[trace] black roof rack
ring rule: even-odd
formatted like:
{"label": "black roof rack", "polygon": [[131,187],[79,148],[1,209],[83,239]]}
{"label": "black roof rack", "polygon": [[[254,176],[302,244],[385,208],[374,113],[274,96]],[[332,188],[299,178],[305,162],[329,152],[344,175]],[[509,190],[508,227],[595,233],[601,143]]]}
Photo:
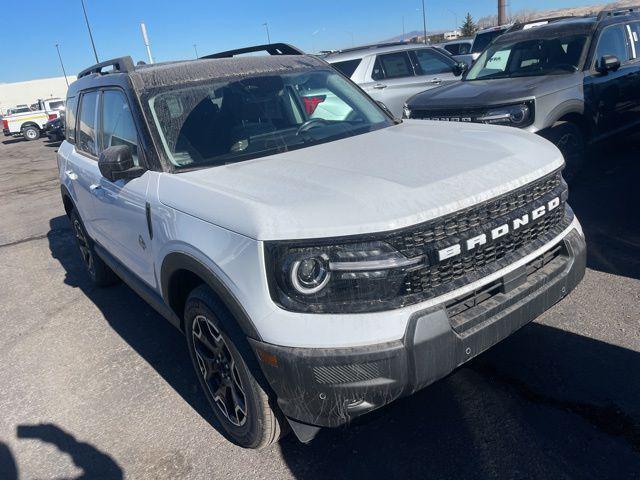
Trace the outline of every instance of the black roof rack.
{"label": "black roof rack", "polygon": [[248,53],[259,52],[265,51],[271,55],[304,55],[304,52],[291,45],[283,43],[275,43],[271,44],[267,44],[226,51],[212,54],[200,57],[198,58],[205,59],[228,58]]}
{"label": "black roof rack", "polygon": [[103,73],[124,73],[132,71],[135,69],[133,61],[130,56],[125,56],[98,63],[81,71],[77,76],[78,80],[80,78],[94,73],[99,74],[103,74],[102,69],[108,67],[113,67],[113,70]]}
{"label": "black roof rack", "polygon": [[635,6],[633,7],[623,8],[619,9],[603,10],[598,14],[597,19],[602,20],[609,17],[614,17],[618,16],[627,15],[640,12],[640,6]]}
{"label": "black roof rack", "polygon": [[403,41],[395,41],[393,42],[385,42],[381,43],[364,45],[356,47],[353,47],[342,49],[337,50],[331,53],[344,53],[362,50],[366,50],[380,48],[404,45],[408,45],[409,42]]}
{"label": "black roof rack", "polygon": [[577,18],[579,18],[574,16],[566,15],[564,16],[550,17],[535,19],[524,21],[517,21],[510,27],[509,27],[505,33],[510,33],[516,31],[524,30],[528,25],[543,24],[548,24],[563,20]]}

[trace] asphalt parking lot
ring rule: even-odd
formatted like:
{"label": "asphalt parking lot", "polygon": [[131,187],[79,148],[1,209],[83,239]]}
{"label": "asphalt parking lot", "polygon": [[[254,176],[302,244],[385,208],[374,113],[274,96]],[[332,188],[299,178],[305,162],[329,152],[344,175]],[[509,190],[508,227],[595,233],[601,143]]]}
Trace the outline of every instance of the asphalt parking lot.
{"label": "asphalt parking lot", "polygon": [[60,199],[55,160],[56,144],[8,139],[0,142],[0,322],[0,480],[20,478],[210,478],[420,478],[617,479],[640,478],[640,187],[640,135],[616,140],[593,150],[591,161],[571,189],[570,201],[583,223],[589,247],[588,268],[584,281],[568,298],[521,331],[440,382],[371,415],[347,429],[322,432],[311,445],[300,445],[292,436],[264,451],[247,451],[230,444],[219,432],[200,391],[181,335],[124,285],[102,290],[92,288],[85,276]]}

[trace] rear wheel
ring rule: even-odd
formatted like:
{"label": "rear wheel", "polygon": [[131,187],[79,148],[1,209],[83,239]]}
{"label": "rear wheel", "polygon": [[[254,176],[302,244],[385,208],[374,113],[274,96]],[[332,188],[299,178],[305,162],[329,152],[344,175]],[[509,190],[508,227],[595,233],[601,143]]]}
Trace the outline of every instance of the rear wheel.
{"label": "rear wheel", "polygon": [[76,210],[73,210],[70,215],[70,219],[82,262],[93,283],[97,286],[102,287],[111,285],[118,283],[119,279],[116,275],[95,252],[94,245],[87,233],[81,220]]}
{"label": "rear wheel", "polygon": [[281,436],[284,423],[258,365],[254,355],[243,333],[232,318],[205,284],[196,288],[188,297],[185,308],[185,329],[189,352],[201,385],[214,413],[230,439],[241,447],[257,449],[266,447],[277,441]]}
{"label": "rear wheel", "polygon": [[23,136],[27,141],[32,141],[38,139],[40,136],[40,131],[37,127],[33,126],[27,126],[22,130]]}
{"label": "rear wheel", "polygon": [[585,151],[584,136],[579,126],[574,123],[568,122],[559,122],[549,129],[544,136],[558,147],[565,159],[566,166],[563,172],[564,178],[569,182],[573,181],[584,166],[585,160]]}

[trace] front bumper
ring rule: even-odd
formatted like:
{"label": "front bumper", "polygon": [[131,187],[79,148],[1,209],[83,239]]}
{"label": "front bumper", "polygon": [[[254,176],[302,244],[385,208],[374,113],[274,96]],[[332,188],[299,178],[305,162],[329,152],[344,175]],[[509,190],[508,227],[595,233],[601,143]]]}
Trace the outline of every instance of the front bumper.
{"label": "front bumper", "polygon": [[583,278],[586,264],[586,246],[583,236],[574,229],[554,248],[517,270],[469,295],[412,315],[403,340],[362,347],[331,349],[280,347],[250,339],[267,379],[277,396],[279,407],[288,418],[300,423],[321,427],[335,427],[420,389],[451,373],[454,369],[486,350],[536,318],[572,291]]}

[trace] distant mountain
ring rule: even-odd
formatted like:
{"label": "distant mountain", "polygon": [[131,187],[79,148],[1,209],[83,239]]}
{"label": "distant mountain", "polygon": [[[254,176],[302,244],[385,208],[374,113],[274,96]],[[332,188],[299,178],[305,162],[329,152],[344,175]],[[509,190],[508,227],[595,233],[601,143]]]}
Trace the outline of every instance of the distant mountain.
{"label": "distant mountain", "polygon": [[[422,37],[424,32],[421,30],[415,30],[408,32],[406,32],[404,36],[404,40],[407,40],[413,37],[419,36]],[[399,35],[394,37],[382,40],[378,43],[398,42],[403,40],[403,35]],[[436,35],[442,34],[450,30],[427,30],[427,36]]]}

